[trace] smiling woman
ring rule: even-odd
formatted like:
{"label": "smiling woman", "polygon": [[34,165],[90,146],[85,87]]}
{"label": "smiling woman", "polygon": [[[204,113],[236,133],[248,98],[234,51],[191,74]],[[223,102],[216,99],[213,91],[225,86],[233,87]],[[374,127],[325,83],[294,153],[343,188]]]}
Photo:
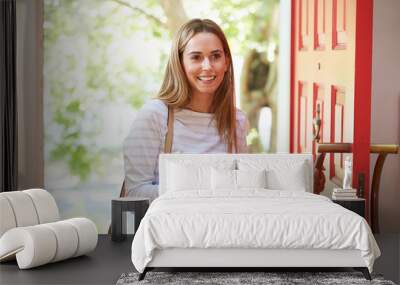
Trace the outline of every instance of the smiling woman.
{"label": "smiling woman", "polygon": [[214,22],[210,20],[193,19],[182,26],[174,39],[163,82],[157,98],[147,103],[139,112],[124,143],[125,182],[129,196],[156,198],[158,194],[158,157],[161,152],[197,153],[237,153],[246,152],[247,119],[243,113],[235,107],[234,88],[234,79],[231,53],[225,36],[220,27]]}
{"label": "smiling woman", "polygon": [[183,64],[186,76],[188,79],[191,90],[191,100],[187,107],[195,111],[205,112],[209,112],[214,94],[222,82],[229,65],[229,61],[225,54],[222,44],[218,37],[214,33],[202,32],[197,34],[189,41],[183,54]]}

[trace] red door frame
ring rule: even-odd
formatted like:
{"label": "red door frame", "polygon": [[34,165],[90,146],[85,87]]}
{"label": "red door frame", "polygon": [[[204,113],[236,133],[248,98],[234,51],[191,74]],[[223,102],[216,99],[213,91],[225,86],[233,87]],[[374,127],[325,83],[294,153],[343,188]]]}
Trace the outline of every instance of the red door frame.
{"label": "red door frame", "polygon": [[354,105],[358,107],[355,108],[354,119],[355,123],[354,128],[354,137],[353,152],[357,155],[353,155],[353,175],[354,187],[358,188],[358,183],[357,178],[359,173],[365,173],[365,181],[366,213],[366,219],[369,220],[369,204],[370,160],[371,116],[371,92],[372,70],[372,64],[373,8],[373,0],[357,0],[356,32],[355,61],[355,90]]}
{"label": "red door frame", "polygon": [[[366,210],[366,219],[369,220],[369,193],[370,157],[369,153],[371,128],[371,91],[372,69],[373,5],[373,0],[355,0],[357,5],[356,28],[355,59],[354,114],[353,169],[353,187],[358,187],[358,182],[357,178],[360,173],[364,173],[365,177],[365,184]],[[290,152],[294,153],[294,98],[295,84],[294,80],[295,60],[295,26],[296,22],[295,13],[298,0],[291,0],[291,68],[290,75],[291,79],[290,96]]]}

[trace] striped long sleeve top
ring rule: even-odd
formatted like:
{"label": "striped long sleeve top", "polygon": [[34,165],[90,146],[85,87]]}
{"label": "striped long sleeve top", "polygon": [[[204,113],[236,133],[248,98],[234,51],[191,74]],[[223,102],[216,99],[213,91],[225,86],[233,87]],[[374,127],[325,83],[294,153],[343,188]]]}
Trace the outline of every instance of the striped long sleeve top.
{"label": "striped long sleeve top", "polygon": [[[128,196],[143,197],[147,197],[153,200],[158,196],[158,160],[159,154],[163,152],[164,148],[165,137],[167,130],[168,107],[159,99],[155,99],[146,103],[136,116],[131,127],[128,135],[124,141],[123,148],[125,175],[125,185],[128,191]],[[195,112],[187,109],[177,109],[174,113],[174,128],[172,150],[173,153],[228,153],[227,145],[221,140],[212,114]],[[247,127],[247,120],[244,114],[238,109],[236,117],[237,125],[238,153],[242,153],[247,151],[246,141]]]}

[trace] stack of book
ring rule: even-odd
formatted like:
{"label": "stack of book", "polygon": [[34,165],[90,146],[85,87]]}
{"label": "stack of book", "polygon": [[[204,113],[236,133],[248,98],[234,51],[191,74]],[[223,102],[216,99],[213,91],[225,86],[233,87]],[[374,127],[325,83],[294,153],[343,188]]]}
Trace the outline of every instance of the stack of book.
{"label": "stack of book", "polygon": [[348,189],[334,188],[333,191],[332,195],[332,199],[338,200],[357,199],[357,190],[352,188],[353,189]]}

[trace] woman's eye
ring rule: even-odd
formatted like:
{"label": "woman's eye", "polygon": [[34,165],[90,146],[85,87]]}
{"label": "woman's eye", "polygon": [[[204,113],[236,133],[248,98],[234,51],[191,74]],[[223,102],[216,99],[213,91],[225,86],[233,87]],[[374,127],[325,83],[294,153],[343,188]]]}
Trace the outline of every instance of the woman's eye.
{"label": "woman's eye", "polygon": [[198,55],[194,55],[189,58],[192,60],[197,61],[201,59],[202,58]]}
{"label": "woman's eye", "polygon": [[222,56],[219,54],[214,54],[213,56],[212,54],[212,59],[216,60],[220,58]]}

